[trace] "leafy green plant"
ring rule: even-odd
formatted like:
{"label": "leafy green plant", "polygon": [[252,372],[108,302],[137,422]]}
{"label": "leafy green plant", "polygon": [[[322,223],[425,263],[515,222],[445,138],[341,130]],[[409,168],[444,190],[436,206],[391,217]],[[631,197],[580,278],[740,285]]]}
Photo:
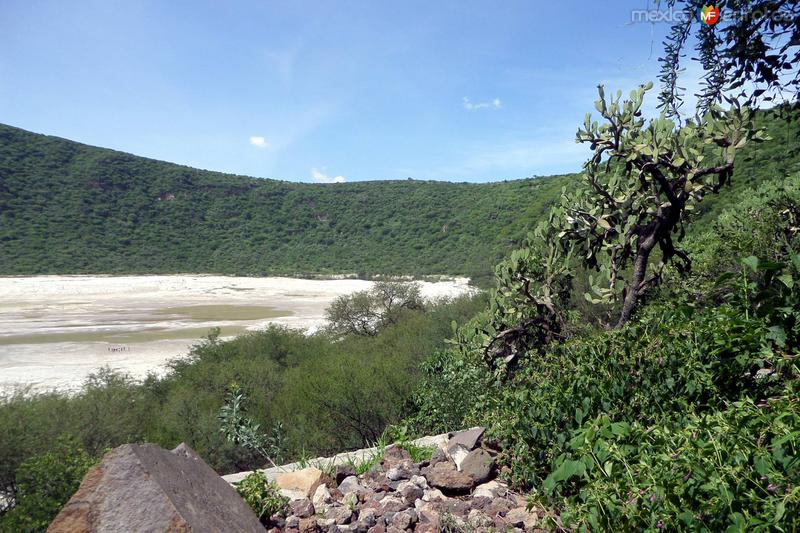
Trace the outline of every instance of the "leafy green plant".
{"label": "leafy green plant", "polygon": [[744,531],[780,529],[791,530],[800,524],[800,406],[794,396],[771,398],[766,405],[756,405],[748,399],[730,404],[726,409],[701,415],[672,416],[668,422],[649,427],[638,423],[613,422],[607,415],[592,419],[574,432],[569,443],[570,452],[556,459],[552,472],[543,484],[543,492],[564,494],[565,509],[561,516],[567,525],[582,530],[656,529],[671,530]]}
{"label": "leafy green plant", "polygon": [[[731,100],[731,109],[724,111],[715,105],[703,117],[679,127],[663,115],[646,123],[641,112],[645,94],[653,85],[648,83],[631,92],[629,100],[623,100],[621,91],[607,99],[602,85],[598,87],[600,98],[595,103],[604,123],[593,122],[589,113],[577,134],[577,141],[591,145],[592,155],[584,166],[585,187],[563,194],[555,224],[561,224],[559,238],[572,242],[585,263],[600,272],[601,282],[590,280],[594,294],[586,297],[596,303],[620,300],[621,308],[616,327],[624,325],[631,317],[636,306],[650,288],[660,280],[665,265],[679,258],[681,271],[691,267],[690,257],[674,245],[683,235],[682,226],[687,214],[710,193],[719,191],[732,176],[736,155],[749,143],[767,140],[764,132],[755,128],[753,111]],[[658,248],[662,254],[659,266],[648,276],[651,253]],[[626,280],[624,273],[628,266],[632,269]]]}
{"label": "leafy green plant", "polygon": [[284,515],[288,510],[289,499],[280,494],[278,486],[273,481],[268,481],[263,472],[259,471],[254,471],[236,485],[236,490],[253,510],[258,517],[265,525],[269,524],[270,518],[275,515]]}
{"label": "leafy green plant", "polygon": [[266,436],[260,432],[260,425],[255,423],[246,416],[245,404],[247,400],[246,395],[238,385],[233,384],[226,396],[226,402],[220,410],[218,417],[220,424],[220,431],[233,443],[258,452],[274,466],[277,466],[273,457],[280,459],[283,453],[284,439],[283,425],[279,422],[276,424],[270,436]]}
{"label": "leafy green plant", "polygon": [[44,531],[62,508],[77,490],[85,474],[96,461],[92,458],[78,445],[66,439],[60,439],[55,450],[31,457],[21,464],[16,474],[15,490],[13,497],[14,505],[11,509],[0,515],[0,531]]}

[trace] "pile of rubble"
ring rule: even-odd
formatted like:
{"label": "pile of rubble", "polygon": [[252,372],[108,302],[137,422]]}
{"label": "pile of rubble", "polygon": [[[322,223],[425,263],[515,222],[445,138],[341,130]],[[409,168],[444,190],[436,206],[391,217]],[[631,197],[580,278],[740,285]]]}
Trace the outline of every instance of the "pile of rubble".
{"label": "pile of rubble", "polygon": [[288,516],[274,515],[270,520],[271,532],[339,532],[380,533],[459,531],[481,532],[498,531],[535,531],[541,517],[535,511],[528,511],[524,497],[512,492],[504,482],[496,479],[495,450],[482,441],[483,428],[474,428],[454,435],[427,460],[415,463],[404,448],[394,445],[385,448],[382,461],[362,475],[357,475],[352,465],[338,465],[334,478],[313,467],[277,475],[275,481],[283,494],[290,499]]}

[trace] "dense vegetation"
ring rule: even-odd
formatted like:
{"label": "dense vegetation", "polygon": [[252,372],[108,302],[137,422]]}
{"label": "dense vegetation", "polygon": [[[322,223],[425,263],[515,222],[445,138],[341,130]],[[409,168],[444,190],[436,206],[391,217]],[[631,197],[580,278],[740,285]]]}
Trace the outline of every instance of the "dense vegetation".
{"label": "dense vegetation", "polygon": [[3,399],[0,409],[0,485],[5,495],[17,495],[19,507],[0,515],[0,531],[43,530],[76,487],[87,467],[109,448],[128,442],[154,442],[168,448],[185,441],[221,474],[264,466],[264,458],[247,447],[232,444],[221,430],[220,414],[229,391],[236,387],[246,395],[245,414],[267,434],[274,460],[281,463],[377,442],[386,427],[408,414],[408,401],[425,357],[445,347],[444,339],[453,334],[452,323],[463,323],[485,305],[485,296],[477,295],[396,313],[392,321],[375,336],[353,335],[341,339],[339,334],[323,332],[313,335],[275,327],[222,342],[213,333],[185,357],[174,361],[166,377],[151,377],[141,384],[114,372],[102,371],[91,377],[77,396],[54,393],[33,395],[19,394]]}
{"label": "dense vegetation", "polygon": [[[708,213],[689,226],[681,251],[694,267],[688,271],[686,262],[647,263],[647,272],[660,272],[659,282],[636,295],[640,306],[629,321],[617,321],[626,294],[608,290],[609,271],[621,225],[633,223],[614,214],[623,199],[600,199],[582,205],[569,195],[525,246],[497,267],[497,286],[487,308],[459,331],[452,347],[433,356],[424,366],[425,378],[416,393],[417,414],[406,423],[420,433],[476,424],[488,425],[491,435],[503,445],[511,481],[530,490],[530,504],[549,510],[551,527],[585,530],[689,530],[708,531],[795,530],[800,524],[800,367],[795,356],[800,345],[800,173],[766,175],[758,168],[751,168],[751,179],[762,181],[758,186],[728,197],[727,206],[715,205],[713,220]],[[640,215],[646,226],[634,236],[646,239],[651,217],[660,217],[670,201],[659,198],[661,184],[642,179],[637,170],[625,194],[636,196],[637,186],[651,192],[636,201],[655,203]],[[579,228],[575,208],[595,223],[577,243],[568,231],[544,240],[552,229]],[[652,157],[648,142],[658,143],[657,134],[624,146]],[[602,179],[623,183],[631,166],[612,167]],[[663,186],[680,182],[683,170],[677,164]],[[674,148],[665,146],[657,165],[678,155]],[[590,251],[594,238],[607,240],[597,247],[597,263]],[[634,279],[635,270],[621,268],[620,279]],[[586,187],[595,188],[588,171]]]}
{"label": "dense vegetation", "polygon": [[490,274],[494,264],[520,241],[571,177],[565,176],[481,184],[405,180],[335,184],[304,184],[228,175],[157,161],[0,125],[0,274],[91,273],[161,273],[206,272],[254,275],[396,274],[409,275],[454,274],[477,276]]}

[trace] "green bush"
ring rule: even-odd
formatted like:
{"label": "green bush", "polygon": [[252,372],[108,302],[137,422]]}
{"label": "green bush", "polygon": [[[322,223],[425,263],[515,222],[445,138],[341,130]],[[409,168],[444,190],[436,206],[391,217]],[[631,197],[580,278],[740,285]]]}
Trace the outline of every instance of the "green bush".
{"label": "green bush", "polygon": [[565,499],[561,518],[566,526],[583,531],[664,530],[742,531],[793,530],[800,525],[800,406],[795,394],[776,398],[757,406],[749,399],[732,403],[724,409],[699,415],[690,413],[672,417],[666,422],[651,426],[639,423],[614,422],[606,415],[593,419],[574,432],[569,443],[570,452],[556,459],[552,472],[543,485],[543,492],[571,495]]}
{"label": "green bush", "polygon": [[0,516],[0,530],[9,532],[36,531],[45,531],[60,510],[77,490],[83,477],[95,461],[90,455],[75,443],[62,439],[57,444],[54,450],[29,458],[20,465],[16,472],[15,489],[15,507]]}
{"label": "green bush", "polygon": [[267,526],[270,522],[270,518],[275,515],[282,515],[286,513],[288,509],[289,499],[281,495],[277,486],[274,482],[268,481],[263,472],[259,471],[255,471],[247,476],[236,485],[236,489],[239,494],[253,510],[260,520]]}

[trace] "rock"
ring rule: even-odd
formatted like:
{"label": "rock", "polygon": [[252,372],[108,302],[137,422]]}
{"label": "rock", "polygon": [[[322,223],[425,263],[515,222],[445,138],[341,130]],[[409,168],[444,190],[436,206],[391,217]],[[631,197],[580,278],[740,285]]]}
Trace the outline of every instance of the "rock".
{"label": "rock", "polygon": [[345,464],[341,464],[336,466],[335,479],[337,486],[340,485],[343,480],[349,477],[357,475],[354,465],[350,463]]}
{"label": "rock", "polygon": [[477,427],[454,434],[447,443],[447,450],[454,446],[461,446],[470,451],[477,447],[486,429],[482,427]]}
{"label": "rock", "polygon": [[343,506],[338,506],[329,508],[325,515],[326,518],[334,520],[335,524],[339,525],[348,524],[351,520],[353,514],[352,510],[347,507]]}
{"label": "rock", "polygon": [[507,489],[505,485],[495,480],[476,486],[473,492],[473,497],[481,497],[492,498],[505,496]]}
{"label": "rock", "polygon": [[525,507],[519,507],[509,510],[505,516],[505,520],[508,525],[518,527],[522,527],[526,530],[532,530],[537,525],[539,520],[537,514],[530,512],[529,513]]}
{"label": "rock", "polygon": [[440,515],[438,511],[436,511],[432,504],[426,503],[421,506],[417,511],[418,519],[418,526],[426,524],[431,524],[438,528]]}
{"label": "rock", "polygon": [[299,529],[301,533],[315,533],[320,531],[319,527],[317,523],[317,517],[310,517],[301,519],[299,525]]}
{"label": "rock", "polygon": [[494,521],[487,515],[483,512],[476,509],[472,509],[469,513],[467,519],[470,525],[474,528],[486,528],[490,527],[494,525]]}
{"label": "rock", "polygon": [[391,468],[406,460],[411,461],[411,457],[408,451],[393,444],[386,447],[384,451],[383,462],[384,468]]}
{"label": "rock", "polygon": [[404,510],[409,506],[402,500],[396,496],[387,496],[381,500],[379,506],[379,510],[383,513],[394,512],[398,512]]}
{"label": "rock", "polygon": [[323,484],[318,486],[312,497],[312,502],[315,510],[319,513],[325,513],[330,506],[329,504],[333,502],[331,494],[326,485]]}
{"label": "rock", "polygon": [[359,502],[359,498],[357,492],[349,492],[343,496],[342,501],[343,505],[347,506],[348,508],[355,509]]}
{"label": "rock", "polygon": [[324,518],[318,518],[316,521],[317,526],[323,530],[328,531],[331,527],[335,525],[335,521],[334,519]]}
{"label": "rock", "polygon": [[443,449],[437,448],[428,462],[428,465],[431,466],[441,462],[445,462],[449,461],[449,457]]}
{"label": "rock", "polygon": [[487,480],[490,476],[494,463],[493,457],[486,451],[481,448],[477,448],[469,452],[462,461],[460,470],[472,478],[475,483],[481,483]]}
{"label": "rock", "polygon": [[401,530],[411,529],[417,521],[417,515],[415,511],[409,509],[395,514],[391,521],[391,525]]}
{"label": "rock", "polygon": [[359,479],[355,476],[349,476],[341,481],[338,486],[338,489],[344,494],[351,492],[362,492],[366,490],[364,486],[360,484]]}
{"label": "rock", "polygon": [[425,490],[423,495],[422,500],[426,502],[437,501],[443,501],[448,498],[438,489],[431,489]]}
{"label": "rock", "polygon": [[469,491],[473,484],[473,479],[468,475],[457,470],[454,464],[449,463],[439,463],[427,469],[425,476],[429,484],[446,492],[457,493],[464,493]]}
{"label": "rock", "polygon": [[310,499],[306,498],[302,498],[294,501],[290,501],[290,505],[291,513],[299,518],[306,518],[315,515],[315,509]]}
{"label": "rock", "polygon": [[368,530],[368,533],[386,533],[386,530],[385,525],[379,522]]}
{"label": "rock", "polygon": [[368,528],[374,526],[377,522],[377,512],[373,509],[366,508],[360,511],[358,518],[358,522],[362,523]]}
{"label": "rock", "polygon": [[79,488],[48,528],[48,532],[139,531],[191,531],[196,532],[229,531],[264,532],[264,529],[253,512],[232,487],[211,469],[191,448],[183,444],[171,452],[152,444],[127,444],[109,451],[99,464],[89,470]]}
{"label": "rock", "polygon": [[425,491],[417,485],[409,481],[407,481],[400,484],[397,489],[396,492],[400,494],[406,504],[413,505],[415,501],[423,497]]}
{"label": "rock", "polygon": [[275,481],[279,488],[302,493],[306,498],[311,498],[320,485],[326,483],[330,483],[330,478],[317,468],[313,467],[308,467],[298,471],[281,473],[277,475]]}
{"label": "rock", "polygon": [[477,447],[485,430],[484,428],[471,428],[473,429],[458,433],[452,436],[447,443],[446,450],[448,457],[455,463],[458,470],[461,470],[461,463],[469,453]]}
{"label": "rock", "polygon": [[424,476],[419,475],[415,475],[410,478],[410,481],[419,487],[423,489],[427,489],[428,485],[427,481]]}

